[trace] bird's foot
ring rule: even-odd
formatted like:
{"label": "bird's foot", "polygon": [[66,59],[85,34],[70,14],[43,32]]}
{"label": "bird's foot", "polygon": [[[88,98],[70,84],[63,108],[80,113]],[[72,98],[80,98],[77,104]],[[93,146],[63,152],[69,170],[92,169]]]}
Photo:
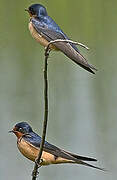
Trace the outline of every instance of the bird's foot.
{"label": "bird's foot", "polygon": [[35,162],[39,169],[42,165],[43,161],[43,159],[40,159],[40,162],[38,163],[36,158]]}

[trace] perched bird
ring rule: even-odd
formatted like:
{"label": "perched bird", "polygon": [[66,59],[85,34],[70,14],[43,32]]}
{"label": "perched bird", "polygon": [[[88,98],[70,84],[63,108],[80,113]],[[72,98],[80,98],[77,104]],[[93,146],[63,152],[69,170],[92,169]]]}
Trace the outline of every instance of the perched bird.
{"label": "perched bird", "polygon": [[[32,36],[35,40],[45,47],[47,47],[48,43],[51,41],[59,39],[65,40],[69,40],[69,38],[67,36],[56,23],[50,16],[48,16],[46,9],[43,5],[39,4],[33,4],[27,9],[24,10],[28,11],[28,12],[30,16],[29,29]],[[97,70],[94,66],[90,65],[80,52],[76,46],[72,43],[58,42],[50,45],[50,50],[58,50],[62,52],[69,58],[77,64],[86,70],[94,74],[96,73],[92,70]]]}
{"label": "perched bird", "polygon": [[[21,123],[16,124],[13,130],[12,130],[8,132],[13,132],[17,137],[17,146],[20,152],[27,158],[33,161],[35,161],[38,155],[40,149],[41,137],[33,131],[31,127],[28,123],[24,122],[19,122]],[[87,157],[80,156],[76,154],[74,154],[59,148],[45,141],[45,142],[41,158],[41,162],[40,166],[52,164],[71,163],[75,164],[79,164],[87,166],[101,170],[104,170],[100,168],[92,165],[85,162],[83,161],[97,161],[96,159]]]}

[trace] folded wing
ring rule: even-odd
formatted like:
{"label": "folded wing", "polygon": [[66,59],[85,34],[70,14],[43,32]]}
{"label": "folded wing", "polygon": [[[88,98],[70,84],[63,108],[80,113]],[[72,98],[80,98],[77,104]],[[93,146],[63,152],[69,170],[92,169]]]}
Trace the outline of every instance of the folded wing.
{"label": "folded wing", "polygon": [[[60,42],[56,42],[58,43],[54,43],[54,45],[68,57],[72,60],[77,64],[86,70],[94,74],[96,73],[92,70],[96,70],[96,68],[89,64],[88,63],[86,59],[82,56],[77,48],[74,44],[70,43]],[[68,40],[67,36],[65,35],[61,32],[61,34],[58,30],[58,32],[51,29],[49,29],[45,26],[43,25],[37,20],[33,18],[32,17],[31,21],[33,25],[37,32],[43,36],[46,40],[50,42],[51,41],[59,39],[66,39]]]}

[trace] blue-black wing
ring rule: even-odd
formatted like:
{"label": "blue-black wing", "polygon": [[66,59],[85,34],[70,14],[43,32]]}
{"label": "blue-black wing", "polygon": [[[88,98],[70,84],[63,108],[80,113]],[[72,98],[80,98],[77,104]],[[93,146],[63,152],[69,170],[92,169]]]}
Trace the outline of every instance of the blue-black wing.
{"label": "blue-black wing", "polygon": [[[46,141],[45,140],[44,148],[43,150],[49,153],[54,155],[56,158],[59,157],[65,158],[65,159],[77,161],[77,160],[92,161],[97,161],[96,159],[87,157],[80,156],[69,152],[63,150],[51,144]],[[31,135],[25,135],[23,138],[28,142],[37,148],[40,148],[41,138],[40,136],[33,132],[31,133],[29,134]]]}
{"label": "blue-black wing", "polygon": [[[77,48],[74,44],[70,43],[60,42],[56,42],[58,43],[54,43],[54,45],[68,57],[72,60],[77,64],[81,66],[81,67],[94,74],[94,70],[93,72],[92,69],[96,70],[96,68],[89,64],[88,63],[86,59],[82,56]],[[64,33],[58,29],[51,28],[44,24],[43,24],[37,19],[32,18],[31,21],[33,25],[33,26],[39,34],[41,34],[46,40],[50,42],[51,41],[59,39],[66,39],[68,40],[67,36]]]}

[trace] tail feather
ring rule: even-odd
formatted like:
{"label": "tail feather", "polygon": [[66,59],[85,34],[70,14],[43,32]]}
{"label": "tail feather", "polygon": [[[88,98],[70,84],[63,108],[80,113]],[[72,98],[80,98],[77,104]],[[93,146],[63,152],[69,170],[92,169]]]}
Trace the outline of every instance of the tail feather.
{"label": "tail feather", "polygon": [[[97,69],[93,65],[89,64],[84,56],[79,52],[76,53],[76,56],[74,57],[74,59],[72,59],[77,64],[83,68],[88,71],[91,72],[92,74],[95,74],[95,72],[93,70],[97,71]],[[94,69],[92,70],[92,69]]]}
{"label": "tail feather", "polygon": [[[89,72],[93,74],[95,74],[95,72],[90,68],[79,63],[75,61],[74,60],[75,63],[79,65],[79,66],[83,68]],[[91,65],[90,64],[90,66],[91,66]]]}
{"label": "tail feather", "polygon": [[81,162],[77,164],[80,164],[93,168],[103,171],[105,171],[105,169],[103,168],[98,167],[84,162],[83,161],[79,161]]}
{"label": "tail feather", "polygon": [[64,48],[62,45],[62,49],[59,44],[60,43],[56,44],[59,46],[59,50],[60,48],[62,52],[73,61],[80,66],[86,70],[93,74],[94,74],[96,73],[92,70],[98,71],[97,70],[94,66],[89,64],[86,59],[77,49],[77,52],[75,48],[74,50],[74,46],[73,48],[70,44],[65,44]]}
{"label": "tail feather", "polygon": [[72,157],[73,157],[72,161],[73,159],[72,163],[80,164],[86,166],[100,170],[105,171],[105,169],[103,168],[98,167],[85,162],[83,161],[97,161],[97,159],[93,158],[86,157],[77,155],[78,154],[73,154],[69,152],[67,152],[63,150],[64,152],[65,153],[71,156]]}

